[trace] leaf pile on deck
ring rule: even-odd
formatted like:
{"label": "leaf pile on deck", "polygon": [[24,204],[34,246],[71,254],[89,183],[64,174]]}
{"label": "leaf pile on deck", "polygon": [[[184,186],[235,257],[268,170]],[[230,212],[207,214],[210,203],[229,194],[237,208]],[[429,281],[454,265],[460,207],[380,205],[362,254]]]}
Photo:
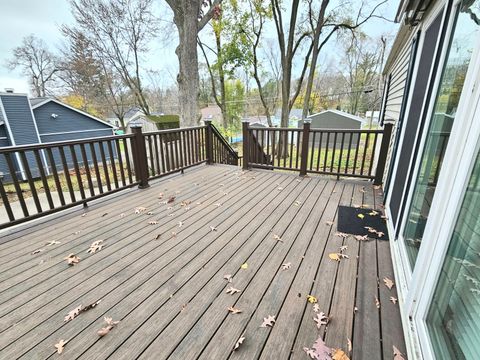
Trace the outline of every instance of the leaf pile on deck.
{"label": "leaf pile on deck", "polygon": [[79,263],[81,259],[73,253],[71,253],[65,258],[64,258],[67,262],[68,265],[73,266],[78,263]]}
{"label": "leaf pile on deck", "polygon": [[120,321],[113,321],[113,319],[112,318],[104,317],[104,320],[107,326],[104,327],[97,332],[97,334],[101,337],[102,337],[108,334]]}
{"label": "leaf pile on deck", "polygon": [[96,251],[100,251],[103,247],[103,240],[98,240],[92,243],[87,251],[87,253],[88,253],[92,254],[98,252]]}
{"label": "leaf pile on deck", "polygon": [[99,300],[95,302],[88,305],[84,307],[81,305],[80,305],[72,310],[65,316],[64,321],[67,322],[72,320],[78,316],[80,314],[94,308],[95,307],[99,304],[101,300]]}

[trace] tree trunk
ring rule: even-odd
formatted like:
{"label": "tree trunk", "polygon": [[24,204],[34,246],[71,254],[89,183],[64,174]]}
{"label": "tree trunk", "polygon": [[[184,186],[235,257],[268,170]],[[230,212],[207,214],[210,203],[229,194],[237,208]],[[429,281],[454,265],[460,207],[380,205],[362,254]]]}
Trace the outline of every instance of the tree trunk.
{"label": "tree trunk", "polygon": [[174,11],[174,22],[177,27],[179,35],[179,44],[176,51],[179,61],[179,73],[177,76],[177,80],[179,88],[180,120],[181,126],[193,126],[198,124],[201,116],[198,108],[199,86],[198,56],[197,51],[198,17],[198,7],[191,1],[182,3],[183,7],[179,5],[176,11]]}

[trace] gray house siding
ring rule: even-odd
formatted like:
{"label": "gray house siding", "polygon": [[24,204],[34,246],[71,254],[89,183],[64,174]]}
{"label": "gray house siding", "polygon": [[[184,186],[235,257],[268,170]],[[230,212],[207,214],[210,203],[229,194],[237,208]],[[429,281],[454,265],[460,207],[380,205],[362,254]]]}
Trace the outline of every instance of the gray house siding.
{"label": "gray house siding", "polygon": [[[40,142],[28,99],[27,95],[6,95],[2,94],[0,98],[4,111],[7,117],[6,122],[9,126],[13,139],[10,139],[11,144],[20,145],[36,144]],[[27,151],[26,158],[33,177],[39,175],[38,167],[34,155]],[[16,174],[19,179],[24,179],[24,175],[21,171],[22,167],[19,163],[21,161],[15,156],[13,159]],[[7,169],[5,179],[9,179],[8,174],[11,172]]]}

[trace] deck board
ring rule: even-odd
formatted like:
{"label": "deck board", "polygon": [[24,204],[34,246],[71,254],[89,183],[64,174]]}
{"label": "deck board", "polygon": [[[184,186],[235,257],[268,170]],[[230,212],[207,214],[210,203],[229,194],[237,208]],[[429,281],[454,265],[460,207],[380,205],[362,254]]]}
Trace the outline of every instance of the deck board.
{"label": "deck board", "polygon": [[[63,356],[67,358],[96,359],[195,359],[270,359],[307,358],[303,348],[310,346],[321,335],[330,347],[346,349],[347,338],[353,341],[353,358],[389,359],[393,345],[405,351],[398,306],[388,301],[397,289],[389,290],[377,281],[385,276],[393,278],[388,241],[359,242],[350,237],[346,239],[335,236],[338,204],[366,204],[381,209],[381,194],[366,181],[337,181],[323,177],[299,177],[293,175],[268,171],[243,171],[230,166],[198,166],[178,175],[157,181],[148,189],[131,191],[90,204],[85,217],[83,209],[60,213],[48,220],[8,232],[0,244],[0,351],[2,358],[44,359],[57,357],[54,346],[60,339],[68,340]],[[321,310],[331,317],[328,326],[317,329],[313,320],[312,305],[305,300],[308,294],[316,296]],[[98,306],[69,322],[63,321],[65,315],[80,304],[86,305],[101,299]],[[96,333],[103,325],[104,315],[122,321],[110,334],[100,339]],[[338,251],[342,244],[347,245],[349,258],[338,263],[328,258],[329,253]],[[96,254],[86,254],[89,244],[98,239],[104,239],[105,247]],[[63,259],[72,251],[82,258],[78,265],[69,267]],[[259,328],[263,318],[269,315],[277,316],[274,328]],[[177,197],[173,204],[165,204],[158,198],[159,192]],[[245,333],[246,340],[239,350],[232,351],[237,339]],[[145,206],[153,215],[133,214],[137,206]],[[232,296],[224,292],[230,285],[242,291]],[[242,309],[241,314],[231,314],[226,310],[230,305]],[[226,274],[234,275],[231,285],[222,277]],[[381,309],[376,309],[374,296],[380,297]],[[290,270],[282,270],[282,263],[291,262]],[[52,239],[62,243],[49,246],[44,245]],[[188,211],[180,204],[190,200]],[[154,225],[147,224],[152,218],[159,222]],[[45,249],[38,254],[31,255],[38,248]],[[248,269],[240,269],[243,263],[248,263]],[[274,235],[279,235],[282,241],[275,240]]]}

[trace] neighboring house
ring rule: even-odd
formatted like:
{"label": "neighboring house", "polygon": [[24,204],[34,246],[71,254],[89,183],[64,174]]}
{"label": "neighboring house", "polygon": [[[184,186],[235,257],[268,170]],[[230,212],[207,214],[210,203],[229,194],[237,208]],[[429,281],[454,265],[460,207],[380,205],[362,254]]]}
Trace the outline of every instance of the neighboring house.
{"label": "neighboring house", "polygon": [[[110,124],[52,98],[39,98],[29,99],[27,95],[10,92],[0,93],[0,147],[25,145],[73,140],[113,135],[113,126]],[[21,160],[17,154],[12,161],[19,179],[26,179]],[[3,173],[5,180],[9,180],[9,168],[3,160],[0,164],[0,173]],[[58,150],[53,150],[53,156],[57,168],[62,169],[61,159]],[[35,164],[32,168],[38,168],[34,154],[27,151],[27,161],[31,164]],[[73,164],[70,153],[66,150],[66,159],[68,167]],[[41,160],[47,165],[47,158],[41,150]],[[87,149],[87,161],[91,159],[90,149]],[[77,154],[77,158],[81,159],[81,154]],[[39,176],[34,171],[33,176]]]}
{"label": "neighboring house", "polygon": [[[311,129],[325,129],[360,130],[365,121],[362,118],[339,110],[335,110],[326,110],[319,113],[308,116],[307,119],[311,121]],[[312,134],[310,137],[310,141],[312,144],[315,139],[315,146],[319,147],[321,141],[321,147],[326,147],[328,138],[328,146],[332,147],[335,142],[337,146],[342,146],[342,142],[347,145],[350,141],[350,134],[346,134],[344,135],[339,133],[336,137],[334,134],[321,137],[318,135],[314,138]],[[356,148],[358,141],[358,135],[354,135],[352,138],[352,143],[351,147]],[[303,128],[303,121],[302,120],[298,121],[298,128]]]}
{"label": "neighboring house", "polygon": [[399,295],[399,302],[409,353],[409,359],[480,359],[480,0],[450,1],[443,0],[429,1],[402,0],[397,15],[397,22],[402,24],[384,68],[385,86],[380,121],[394,123],[390,156],[384,183],[386,213]]}
{"label": "neighboring house", "polygon": [[210,105],[201,109],[200,109],[202,120],[210,120],[216,122],[222,122],[222,115],[220,107],[216,105]]}

